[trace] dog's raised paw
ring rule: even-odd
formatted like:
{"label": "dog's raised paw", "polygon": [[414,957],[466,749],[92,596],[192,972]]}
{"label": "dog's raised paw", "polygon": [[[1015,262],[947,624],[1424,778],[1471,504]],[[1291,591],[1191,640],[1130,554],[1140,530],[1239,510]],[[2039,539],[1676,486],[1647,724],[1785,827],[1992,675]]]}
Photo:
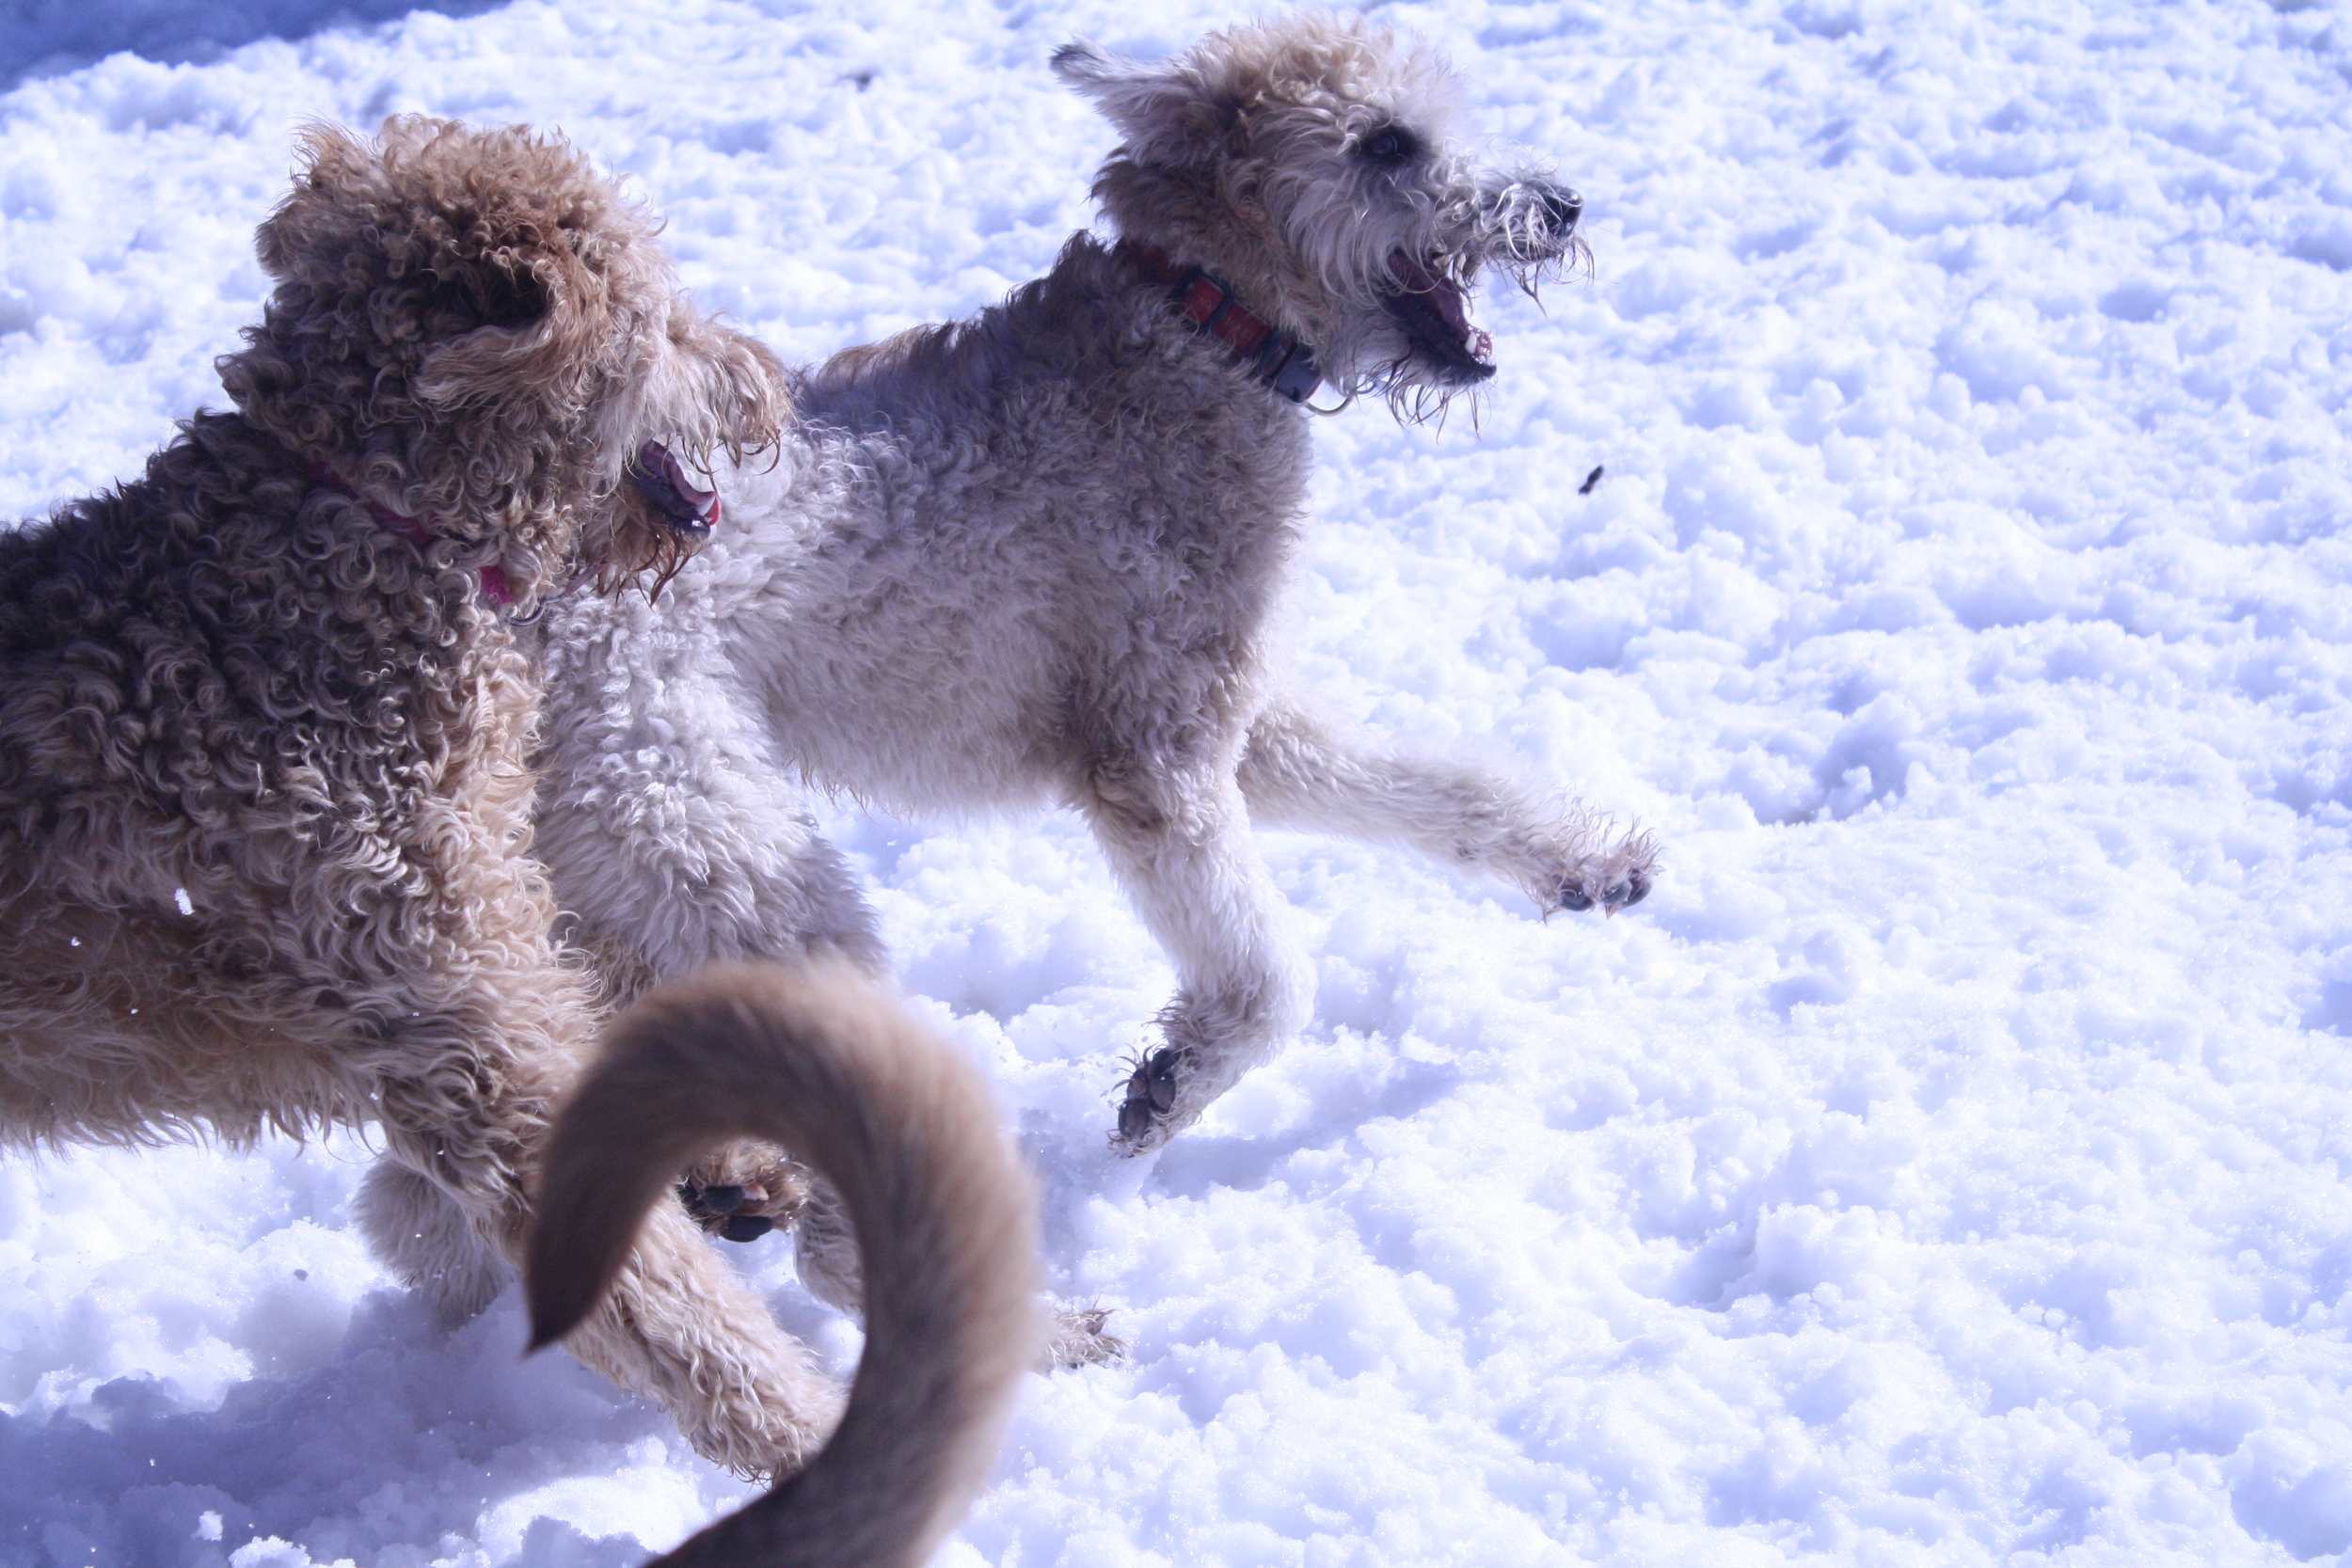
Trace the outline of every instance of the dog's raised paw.
{"label": "dog's raised paw", "polygon": [[1112,1144],[1122,1154],[1140,1154],[1164,1143],[1176,1130],[1172,1120],[1181,1081],[1188,1065],[1188,1054],[1183,1047],[1167,1046],[1141,1057],[1126,1082]]}

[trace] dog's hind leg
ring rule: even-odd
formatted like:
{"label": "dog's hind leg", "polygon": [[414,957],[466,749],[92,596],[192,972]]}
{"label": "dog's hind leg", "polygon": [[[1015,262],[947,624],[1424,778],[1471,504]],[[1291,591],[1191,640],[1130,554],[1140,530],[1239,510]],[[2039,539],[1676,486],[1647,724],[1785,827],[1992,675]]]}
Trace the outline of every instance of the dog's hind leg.
{"label": "dog's hind leg", "polygon": [[1304,962],[1279,923],[1279,896],[1249,835],[1248,812],[1231,779],[1211,779],[1180,800],[1169,780],[1152,781],[1163,806],[1097,788],[1084,803],[1099,843],[1143,920],[1176,965],[1180,990],[1159,1019],[1166,1043],[1144,1057],[1127,1084],[1113,1143],[1122,1153],[1146,1153],[1198,1119],[1204,1108],[1293,1034],[1305,1017]]}
{"label": "dog's hind leg", "polygon": [[514,1275],[505,1259],[478,1231],[466,1209],[438,1185],[392,1159],[384,1159],[369,1168],[354,1202],[353,1218],[373,1252],[404,1284],[424,1295],[445,1325],[465,1322],[485,1309]]}
{"label": "dog's hind leg", "polygon": [[1559,802],[1479,768],[1448,759],[1408,755],[1350,736],[1297,707],[1276,703],[1253,723],[1237,777],[1255,824],[1325,832],[1410,847],[1442,863],[1480,867],[1518,883],[1544,911],[1601,909],[1611,913],[1646,896],[1657,869],[1655,844],[1645,832],[1618,833],[1576,802]]}

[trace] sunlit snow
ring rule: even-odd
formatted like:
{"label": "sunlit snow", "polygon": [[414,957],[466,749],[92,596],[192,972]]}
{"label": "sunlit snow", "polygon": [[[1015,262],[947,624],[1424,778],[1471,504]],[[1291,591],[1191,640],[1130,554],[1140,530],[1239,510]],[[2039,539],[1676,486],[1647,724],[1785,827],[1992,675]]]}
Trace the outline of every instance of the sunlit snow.
{"label": "sunlit snow", "polygon": [[[1057,1289],[1116,1307],[1131,1365],[1030,1380],[997,1477],[941,1564],[1118,1565],[2269,1563],[2352,1549],[2352,13],[2337,4],[1798,1],[1384,7],[1451,51],[1498,136],[1541,149],[1586,197],[1597,277],[1480,302],[1503,370],[1475,417],[1404,431],[1370,404],[1318,425],[1317,521],[1293,636],[1303,670],[1343,713],[1530,771],[1659,830],[1667,873],[1638,911],[1542,923],[1515,893],[1387,851],[1290,834],[1265,844],[1320,979],[1308,1035],[1149,1166],[1106,1159],[1112,1087],[1172,981],[1073,819],[950,828],[824,811],[863,871],[911,992],[984,1061],[1047,1180]],[[1044,66],[1073,34],[1152,54],[1247,11],[1172,5],[537,0],[353,27],[350,8],[28,0],[0,35],[0,516],[21,516],[133,472],[180,415],[222,399],[210,364],[259,309],[250,231],[284,184],[294,124],[409,109],[561,128],[656,200],[697,291],[798,358],[986,304],[1050,261],[1113,137]],[[447,1334],[368,1260],[345,1211],[368,1150],[357,1136],[310,1148],[86,1152],[0,1161],[0,1565],[609,1565],[669,1545],[747,1491],[691,1456],[663,1418],[555,1355],[523,1363],[516,1299]],[[848,1368],[857,1334],[801,1293],[775,1240],[738,1251],[790,1324]]]}

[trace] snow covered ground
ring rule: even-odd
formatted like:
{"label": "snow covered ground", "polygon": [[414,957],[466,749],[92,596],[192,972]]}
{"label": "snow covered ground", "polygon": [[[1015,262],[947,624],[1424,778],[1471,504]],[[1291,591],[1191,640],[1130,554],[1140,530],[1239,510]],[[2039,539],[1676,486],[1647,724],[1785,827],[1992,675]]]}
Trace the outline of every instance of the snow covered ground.
{"label": "snow covered ground", "polygon": [[[1484,303],[1505,369],[1477,420],[1401,432],[1375,406],[1318,425],[1320,515],[1296,636],[1311,678],[1365,722],[1475,746],[1656,826],[1670,847],[1658,894],[1625,918],[1539,921],[1512,893],[1379,850],[1280,835],[1267,848],[1321,974],[1311,1032],[1148,1169],[1105,1164],[1106,1092],[1170,978],[1070,819],[947,830],[831,812],[882,910],[908,984],[988,1065],[1048,1178],[1059,1288],[1118,1307],[1133,1365],[1032,1381],[999,1474],[943,1565],[2283,1562],[2352,1549],[2352,17],[2342,3],[1802,0],[1780,4],[1452,0],[1387,9],[1452,51],[1501,135],[1544,149],[1587,195],[1597,280]],[[324,8],[249,9],[46,0],[9,7],[0,100],[0,516],[130,474],[180,414],[220,397],[210,369],[262,292],[248,234],[283,182],[292,124],[409,109],[560,126],[664,204],[691,280],[796,357],[981,305],[1041,267],[1074,226],[1109,133],[1046,74],[1050,47],[1076,32],[1152,53],[1243,13],[1192,4],[540,0],[353,31]],[[639,1560],[745,1493],[690,1456],[662,1419],[556,1356],[521,1364],[514,1298],[453,1335],[385,1283],[345,1222],[364,1148],[353,1138],[307,1148],[84,1153],[0,1164],[0,1564],[612,1564]],[[856,1334],[798,1292],[781,1243],[740,1252],[787,1321],[850,1362]]]}

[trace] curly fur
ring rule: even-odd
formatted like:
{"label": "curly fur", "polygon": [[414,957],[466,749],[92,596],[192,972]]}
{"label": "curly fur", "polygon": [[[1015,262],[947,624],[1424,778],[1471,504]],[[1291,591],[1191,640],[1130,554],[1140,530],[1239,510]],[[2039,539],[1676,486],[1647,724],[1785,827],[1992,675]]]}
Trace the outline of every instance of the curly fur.
{"label": "curly fur", "polygon": [[[1307,417],[1184,319],[1116,248],[1080,234],[1044,276],[977,317],[843,354],[794,384],[802,419],[771,472],[723,475],[736,529],[690,564],[660,605],[585,603],[550,618],[546,633],[550,711],[538,841],[585,938],[648,977],[677,976],[716,957],[837,951],[880,967],[871,922],[838,857],[780,789],[793,776],[915,813],[1067,805],[1080,811],[1180,976],[1155,1049],[1129,1077],[1115,1143],[1130,1153],[1158,1147],[1284,1038],[1304,1014],[1303,974],[1249,829],[1279,823],[1386,840],[1517,880],[1545,909],[1620,909],[1648,891],[1655,848],[1570,803],[1462,763],[1406,755],[1322,721],[1275,668],[1270,631],[1300,551],[1311,461]],[[1453,297],[1410,299],[1489,266],[1526,279],[1578,254],[1576,197],[1531,169],[1485,170],[1467,152],[1454,81],[1429,50],[1357,21],[1313,13],[1213,36],[1168,62],[1147,65],[1073,44],[1056,64],[1124,134],[1096,186],[1114,229],[1226,280],[1252,310],[1306,340],[1343,387],[1385,386],[1405,408],[1473,387],[1490,373]]]}
{"label": "curly fur", "polygon": [[503,564],[509,582],[545,581],[548,564],[574,555],[608,573],[608,588],[647,568],[673,569],[681,554],[675,531],[657,527],[622,476],[638,442],[650,437],[695,453],[722,448],[739,460],[783,416],[772,359],[759,344],[699,314],[678,291],[654,220],[564,144],[518,133],[480,136],[422,118],[394,119],[372,145],[324,125],[308,132],[294,190],[258,232],[257,251],[278,285],[246,349],[221,361],[222,380],[242,416],[301,456],[329,465],[393,510]]}
{"label": "curly fur", "polygon": [[[260,230],[258,252],[276,283],[262,322],[219,367],[234,411],[195,415],[137,479],[0,537],[0,1143],[144,1142],[206,1129],[233,1142],[332,1124],[374,1124],[389,1154],[367,1180],[359,1218],[392,1265],[454,1312],[480,1306],[520,1243],[527,1187],[552,1097],[596,1025],[587,979],[552,942],[555,904],[527,845],[539,679],[506,616],[529,611],[585,566],[621,580],[675,557],[673,531],[622,479],[642,439],[742,452],[770,440],[787,406],[764,350],[694,312],[654,240],[656,225],[559,140],[402,118],[371,142],[325,125],[308,131],[294,189]],[[670,1405],[702,1451],[751,1472],[795,1464],[831,1416],[833,1393],[680,1217],[648,1234],[631,1289],[578,1340],[587,1360]],[[511,606],[485,593],[489,565],[502,570]]]}

